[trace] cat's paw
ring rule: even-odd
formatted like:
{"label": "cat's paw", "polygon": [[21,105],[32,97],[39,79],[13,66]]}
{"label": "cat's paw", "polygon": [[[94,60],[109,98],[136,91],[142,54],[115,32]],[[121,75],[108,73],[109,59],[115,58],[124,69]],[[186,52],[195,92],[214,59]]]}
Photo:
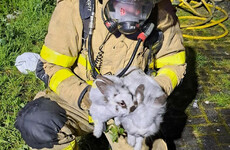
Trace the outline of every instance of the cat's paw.
{"label": "cat's paw", "polygon": [[121,124],[120,119],[119,117],[115,117],[114,120],[116,126],[119,126]]}
{"label": "cat's paw", "polygon": [[93,133],[94,136],[98,138],[102,135],[102,131],[94,130]]}
{"label": "cat's paw", "polygon": [[142,144],[143,138],[141,137],[136,137],[136,143],[134,149],[135,150],[141,150],[142,146]]}
{"label": "cat's paw", "polygon": [[95,122],[94,127],[93,135],[98,138],[102,135],[103,129],[103,123],[101,122],[95,121],[94,124]]}
{"label": "cat's paw", "polygon": [[128,144],[133,147],[135,146],[136,142],[136,137],[132,135],[128,134],[127,139]]}

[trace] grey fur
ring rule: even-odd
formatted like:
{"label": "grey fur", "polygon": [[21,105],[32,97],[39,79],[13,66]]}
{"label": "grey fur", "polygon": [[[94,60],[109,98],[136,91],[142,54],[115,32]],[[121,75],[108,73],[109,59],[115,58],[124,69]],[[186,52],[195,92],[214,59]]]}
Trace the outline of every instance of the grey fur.
{"label": "grey fur", "polygon": [[[128,135],[127,137],[128,139],[128,143],[132,146],[133,146],[135,150],[141,150],[143,138],[148,136],[153,135],[159,130],[160,124],[163,121],[162,116],[164,114],[166,107],[166,100],[167,96],[166,95],[156,81],[152,78],[144,73],[142,70],[134,68],[125,75],[123,79],[124,80],[124,84],[128,87],[132,94],[133,93],[139,91],[140,95],[136,94],[136,98],[137,100],[139,95],[139,97],[138,106],[135,111],[127,115],[115,118],[115,122],[117,126],[118,125],[122,124]],[[143,85],[142,89],[139,85]]]}
{"label": "grey fur", "polygon": [[122,125],[126,131],[128,136],[128,143],[133,146],[135,150],[140,150],[142,145],[143,138],[156,133],[159,129],[160,124],[162,121],[162,115],[164,114],[166,105],[166,99],[167,97],[160,87],[154,79],[147,75],[141,70],[136,68],[132,68],[121,78],[110,75],[101,76],[93,82],[98,87],[94,88],[95,87],[91,88],[89,95],[92,104],[90,108],[90,112],[95,123],[94,130],[94,134],[96,137],[100,137],[103,131],[103,125],[108,119],[114,118],[116,125]]}
{"label": "grey fur", "polygon": [[94,134],[96,137],[100,137],[103,131],[103,124],[108,120],[117,116],[119,116],[128,115],[131,108],[134,104],[133,99],[133,95],[123,83],[121,79],[115,76],[109,75],[105,75],[104,77],[100,76],[94,81],[94,85],[96,85],[96,87],[93,86],[90,91],[89,96],[89,97],[92,102],[92,104],[90,108],[90,114],[91,114],[94,121]]}

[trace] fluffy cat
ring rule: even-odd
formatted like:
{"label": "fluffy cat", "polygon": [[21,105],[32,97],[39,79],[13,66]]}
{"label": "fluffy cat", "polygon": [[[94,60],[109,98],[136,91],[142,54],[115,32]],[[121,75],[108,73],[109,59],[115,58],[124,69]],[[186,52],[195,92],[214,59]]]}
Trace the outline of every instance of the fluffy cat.
{"label": "fluffy cat", "polygon": [[98,76],[98,77],[94,82],[89,94],[89,97],[92,102],[90,109],[90,113],[94,121],[94,133],[93,133],[96,137],[100,137],[103,131],[103,124],[110,119],[114,118],[116,125],[122,125],[127,133],[128,143],[133,146],[135,150],[141,150],[143,138],[148,136],[153,135],[159,130],[160,124],[162,121],[162,115],[164,114],[166,107],[166,95],[158,84],[154,79],[147,75],[141,70],[137,68],[131,68],[121,79],[113,75]]}
{"label": "fluffy cat", "polygon": [[[128,143],[133,146],[135,150],[141,150],[143,138],[148,136],[153,135],[159,130],[160,124],[162,121],[162,115],[164,114],[166,107],[166,100],[167,96],[162,90],[161,88],[154,79],[147,75],[141,70],[136,68],[134,68],[124,75],[123,79],[123,83],[127,86],[131,93],[137,96],[136,99],[139,99],[136,109],[132,112],[127,115],[119,116],[115,118],[115,125],[120,125],[121,124],[127,133]],[[135,94],[138,90],[139,94]]]}
{"label": "fluffy cat", "polygon": [[[119,78],[115,76],[109,75],[101,76],[99,75],[97,79],[94,82],[89,94],[89,99],[90,99],[92,103],[89,110],[92,117],[94,121],[94,130],[93,134],[97,137],[100,137],[103,131],[103,124],[108,120],[112,118],[120,116],[127,115],[131,112],[134,111],[137,106],[137,101],[133,98],[135,97],[124,84],[121,78]],[[137,90],[136,95],[140,94],[139,93],[137,88]]]}

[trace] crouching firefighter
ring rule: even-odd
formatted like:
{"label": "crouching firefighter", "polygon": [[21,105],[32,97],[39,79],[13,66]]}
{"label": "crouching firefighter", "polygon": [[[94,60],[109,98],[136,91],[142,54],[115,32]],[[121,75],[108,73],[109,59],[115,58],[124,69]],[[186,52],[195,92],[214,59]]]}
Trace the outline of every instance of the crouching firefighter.
{"label": "crouching firefighter", "polygon": [[[37,65],[36,74],[48,87],[45,91],[40,92],[35,96],[34,100],[30,102],[19,112],[14,126],[21,132],[21,136],[30,147],[34,149],[55,149],[59,150],[63,149],[74,150],[79,148],[75,138],[84,135],[93,131],[93,125],[89,123],[88,114],[88,110],[90,106],[90,101],[88,97],[90,86],[98,74],[115,74],[122,69],[122,72],[117,76],[121,77],[130,66],[134,66],[143,69],[150,76],[156,80],[166,94],[170,95],[174,89],[180,82],[184,76],[186,67],[182,34],[180,30],[178,20],[175,14],[175,9],[171,4],[170,0],[83,0],[57,0],[57,4],[50,21],[48,31],[40,54],[41,58]],[[124,138],[120,137],[117,143],[110,143],[113,150],[127,149],[134,149],[129,146]],[[145,142],[143,147],[146,147]]]}

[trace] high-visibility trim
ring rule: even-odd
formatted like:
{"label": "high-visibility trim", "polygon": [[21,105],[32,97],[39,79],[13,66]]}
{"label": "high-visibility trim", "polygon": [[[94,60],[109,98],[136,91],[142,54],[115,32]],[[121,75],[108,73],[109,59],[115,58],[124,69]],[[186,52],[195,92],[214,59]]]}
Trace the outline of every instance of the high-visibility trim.
{"label": "high-visibility trim", "polygon": [[167,56],[157,59],[155,64],[156,68],[160,68],[167,65],[181,65],[185,63],[185,57],[186,59],[185,52],[186,51],[181,51],[183,52],[180,52],[176,54],[168,56]]}
{"label": "high-visibility trim", "polygon": [[157,76],[162,75],[164,75],[170,78],[173,90],[175,88],[178,82],[178,80],[177,76],[175,72],[168,68],[164,68],[160,69],[157,73]]}
{"label": "high-visibility trim", "polygon": [[69,145],[65,148],[62,150],[76,150],[75,145],[76,147],[76,141],[74,139],[73,141],[69,143]]}
{"label": "high-visibility trim", "polygon": [[94,122],[92,118],[92,116],[88,115],[88,118],[89,124],[94,124]]}
{"label": "high-visibility trim", "polygon": [[94,122],[92,117],[88,109],[88,120],[89,124],[94,125]]}
{"label": "high-visibility trim", "polygon": [[87,67],[87,70],[91,70],[91,66],[89,62],[88,60],[87,62],[87,58],[86,58],[82,55],[80,54],[78,57],[78,63],[85,67]]}
{"label": "high-visibility trim", "polygon": [[57,90],[58,85],[64,80],[74,75],[74,73],[67,69],[62,69],[58,71],[51,77],[49,84],[50,89],[54,91],[55,93],[59,94],[59,92]]}
{"label": "high-visibility trim", "polygon": [[151,62],[149,65],[150,70],[151,69],[154,69],[154,62]]}
{"label": "high-visibility trim", "polygon": [[93,84],[93,80],[87,80],[86,82],[87,84],[92,86]]}
{"label": "high-visibility trim", "polygon": [[71,67],[74,63],[76,61],[77,57],[73,57],[61,54],[49,48],[44,45],[43,46],[40,54],[42,58],[46,60],[47,62],[55,64],[60,66],[67,67]]}
{"label": "high-visibility trim", "polygon": [[88,115],[89,124],[93,125],[94,123],[93,119],[91,115]]}
{"label": "high-visibility trim", "polygon": [[[86,58],[82,55],[80,54],[78,57],[78,63],[87,68],[87,70],[91,70],[91,66],[89,61],[86,59],[88,58]],[[98,74],[100,74],[99,70],[96,68],[94,69],[96,70]]]}

